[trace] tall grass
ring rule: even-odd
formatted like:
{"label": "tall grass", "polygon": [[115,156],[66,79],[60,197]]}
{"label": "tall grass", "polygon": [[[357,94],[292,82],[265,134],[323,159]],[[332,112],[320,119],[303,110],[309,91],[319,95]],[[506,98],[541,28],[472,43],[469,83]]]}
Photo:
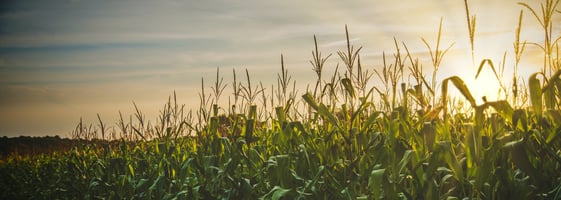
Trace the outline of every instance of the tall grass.
{"label": "tall grass", "polygon": [[[253,80],[249,71],[245,70],[245,79],[240,79],[235,68],[232,72],[233,82],[225,83],[218,68],[213,84],[208,88],[202,78],[198,109],[190,110],[179,104],[175,93],[169,97],[155,123],[151,123],[135,104],[136,113],[127,119],[121,116],[113,130],[98,117],[98,126],[86,125],[81,119],[72,135],[76,138],[121,141],[112,143],[80,143],[70,151],[32,157],[12,157],[0,163],[2,198],[31,198],[190,199],[467,199],[561,199],[561,140],[559,132],[561,125],[561,71],[554,67],[559,65],[559,39],[554,39],[552,18],[559,1],[546,0],[542,18],[527,4],[521,3],[521,7],[531,11],[545,31],[544,56],[544,69],[530,76],[526,85],[516,73],[527,42],[519,40],[524,12],[520,13],[514,44],[515,60],[512,84],[504,78],[505,59],[496,69],[491,59],[482,59],[476,77],[488,66],[500,84],[505,99],[477,104],[469,88],[459,76],[437,79],[440,63],[452,46],[441,49],[442,19],[439,25],[435,45],[422,38],[430,53],[432,71],[427,75],[419,58],[412,55],[407,45],[394,38],[395,52],[389,54],[383,53],[383,62],[379,68],[367,68],[361,61],[360,47],[356,48],[350,43],[349,28],[345,26],[346,49],[336,52],[343,67],[335,66],[334,74],[324,74],[331,55],[323,56],[314,35],[311,65],[317,79],[304,90],[296,88],[296,82],[285,67],[283,54],[280,58],[281,70],[277,74],[277,83],[269,88]],[[475,16],[471,15],[465,0],[472,57],[474,61]],[[449,97],[450,83],[461,96]],[[222,104],[223,94],[227,94],[228,105]],[[381,85],[369,86],[373,81]]]}

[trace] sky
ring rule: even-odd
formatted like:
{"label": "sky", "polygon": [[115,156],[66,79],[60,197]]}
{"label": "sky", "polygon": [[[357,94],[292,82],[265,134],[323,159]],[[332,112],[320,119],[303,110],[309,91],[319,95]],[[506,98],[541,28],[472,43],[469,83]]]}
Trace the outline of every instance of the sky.
{"label": "sky", "polygon": [[[474,68],[471,59],[464,4],[462,0],[395,1],[391,0],[315,1],[286,0],[280,1],[245,0],[212,0],[204,1],[182,0],[0,0],[0,136],[32,136],[53,135],[68,136],[82,117],[86,123],[96,123],[98,113],[107,124],[114,125],[120,112],[127,116],[134,113],[133,101],[153,122],[169,96],[176,92],[179,102],[193,108],[198,107],[198,95],[203,77],[207,88],[214,79],[218,67],[226,80],[231,80],[233,68],[241,77],[246,68],[255,80],[270,85],[280,70],[280,55],[283,54],[285,66],[300,85],[311,84],[316,80],[309,62],[314,45],[313,36],[317,36],[320,50],[325,55],[333,53],[328,68],[333,68],[339,61],[336,52],[345,48],[345,25],[349,27],[350,39],[355,47],[362,46],[361,55],[362,63],[372,70],[382,68],[382,52],[391,55],[395,52],[394,41],[403,42],[429,67],[430,58],[421,38],[434,45],[440,20],[443,21],[442,46],[453,45],[440,70],[439,79],[453,75],[460,75],[469,83],[468,87],[477,88],[475,96],[492,95],[496,90],[491,89],[498,86],[491,75],[474,80]],[[470,13],[477,16],[476,39],[476,62],[488,58],[499,64],[505,51],[512,58],[512,46],[519,13],[524,8],[510,0],[470,0]],[[538,43],[544,40],[535,20],[526,9],[524,15],[522,39]],[[540,69],[531,59],[540,57],[531,47],[527,50],[530,55],[520,70],[529,73]],[[529,1],[528,4],[536,6],[541,1]]]}

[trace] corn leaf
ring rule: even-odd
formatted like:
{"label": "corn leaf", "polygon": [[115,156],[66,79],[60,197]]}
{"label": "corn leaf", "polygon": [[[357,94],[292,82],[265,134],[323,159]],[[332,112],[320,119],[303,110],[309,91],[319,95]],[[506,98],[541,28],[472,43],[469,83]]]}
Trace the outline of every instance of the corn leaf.
{"label": "corn leaf", "polygon": [[542,91],[539,79],[537,79],[537,77],[538,73],[533,73],[529,78],[528,86],[529,88],[530,98],[533,110],[540,116],[541,116],[543,108],[542,105]]}

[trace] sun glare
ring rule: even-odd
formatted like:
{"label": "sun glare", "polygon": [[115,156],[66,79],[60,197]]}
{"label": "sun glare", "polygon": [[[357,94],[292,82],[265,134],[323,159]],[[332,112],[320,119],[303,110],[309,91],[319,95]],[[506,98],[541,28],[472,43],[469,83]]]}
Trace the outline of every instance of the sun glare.
{"label": "sun glare", "polygon": [[[467,57],[457,56],[451,56],[448,62],[449,66],[448,70],[444,70],[441,78],[446,78],[452,76],[458,76],[463,80],[471,94],[476,101],[476,105],[481,105],[485,101],[491,101],[504,100],[504,92],[500,92],[501,88],[501,85],[492,71],[491,67],[487,66],[483,66],[482,70],[477,78],[475,77],[479,64],[472,66],[471,64],[465,65]],[[449,94],[457,97],[460,99],[465,99],[454,86],[449,86]],[[509,83],[503,81],[503,84],[509,85]],[[511,73],[506,70],[505,74]]]}
{"label": "sun glare", "polygon": [[478,104],[480,104],[484,102],[483,98],[487,101],[494,101],[499,100],[499,95],[500,85],[498,81],[492,72],[487,72],[483,71],[476,79],[474,75],[465,77],[464,81],[465,81],[470,91]]}

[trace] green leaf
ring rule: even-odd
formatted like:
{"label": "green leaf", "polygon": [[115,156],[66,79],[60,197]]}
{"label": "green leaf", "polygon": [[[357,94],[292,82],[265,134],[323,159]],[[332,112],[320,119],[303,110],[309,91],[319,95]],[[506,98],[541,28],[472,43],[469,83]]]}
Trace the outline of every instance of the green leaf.
{"label": "green leaf", "polygon": [[385,171],[385,169],[374,169],[376,170],[372,170],[369,178],[368,185],[373,195],[372,195],[374,199],[381,199],[380,194],[381,196],[382,183]]}
{"label": "green leaf", "polygon": [[327,118],[330,123],[334,126],[339,127],[338,120],[336,118],[329,110],[324,104],[320,104],[320,106],[318,108],[318,113],[323,116]]}
{"label": "green leaf", "polygon": [[345,78],[341,80],[342,85],[344,86],[345,90],[350,97],[355,97],[355,92],[350,79],[346,78]]}
{"label": "green leaf", "polygon": [[529,80],[528,84],[529,88],[530,98],[534,112],[541,116],[543,108],[542,105],[542,92],[541,85],[539,79],[537,79],[537,75],[540,73],[533,73],[529,78]]}
{"label": "green leaf", "polygon": [[319,166],[318,172],[316,174],[312,180],[313,181],[308,182],[306,186],[306,188],[309,188],[315,185],[320,179],[323,175],[325,170],[325,168],[322,164],[321,166]]}
{"label": "green leaf", "polygon": [[260,198],[261,199],[266,199],[277,200],[281,199],[281,198],[289,195],[291,191],[291,189],[286,189],[279,186],[274,186],[271,190],[270,192],[269,192],[265,195]]}
{"label": "green leaf", "polygon": [[527,116],[525,110],[521,109],[518,109],[514,111],[512,117],[512,123],[514,127],[515,127],[521,126],[525,132],[526,131],[528,130],[528,125]]}
{"label": "green leaf", "polygon": [[561,83],[561,79],[559,79],[559,76],[561,76],[561,70],[557,70],[555,74],[550,77],[545,83],[545,84],[541,90],[545,98],[545,104],[547,109],[550,110],[555,109],[555,107],[557,103],[556,92],[556,88],[559,84],[560,81]]}
{"label": "green leaf", "polygon": [[480,64],[478,70],[476,74],[475,79],[477,79],[482,69],[485,64],[485,63],[489,63],[488,64],[492,70],[495,76],[499,82],[500,84],[500,79],[498,74],[493,64],[492,60],[488,59],[484,59]]}
{"label": "green leaf", "polygon": [[272,196],[272,200],[276,200],[280,199],[288,194],[291,190],[292,189],[287,189],[281,188],[276,186],[277,188],[275,192],[274,192]]}
{"label": "green leaf", "polygon": [[251,143],[253,140],[253,134],[255,126],[255,120],[253,119],[249,119],[246,121],[245,132],[245,138],[248,143]]}
{"label": "green leaf", "polygon": [[[285,109],[282,107],[276,107],[275,110],[277,119],[281,125],[286,121]],[[316,109],[317,111],[317,108],[313,108]]]}
{"label": "green leaf", "polygon": [[512,118],[514,111],[514,110],[507,101],[501,100],[502,101],[487,102],[485,103],[489,106],[493,107],[503,118],[508,119],[512,119]]}
{"label": "green leaf", "polygon": [[311,94],[310,93],[307,93],[301,97],[307,102],[305,103],[309,103],[307,104],[313,108],[313,109],[317,111],[318,109],[318,105],[315,101]]}
{"label": "green leaf", "polygon": [[164,176],[158,176],[158,177],[149,188],[150,191],[158,191],[163,182],[165,178]]}
{"label": "green leaf", "polygon": [[429,123],[425,123],[422,129],[421,128],[421,133],[423,137],[423,141],[425,145],[425,148],[428,148],[426,149],[432,152],[436,137],[436,130],[433,124]]}
{"label": "green leaf", "polygon": [[[472,107],[475,107],[475,100],[472,95],[470,91],[468,90],[467,86],[463,80],[457,76],[453,76],[443,80],[442,85],[442,90],[443,98],[446,98],[448,86],[447,86],[449,81],[451,81],[454,85],[464,97],[469,102]],[[443,103],[446,104],[445,100]]]}
{"label": "green leaf", "polygon": [[398,173],[403,173],[403,170],[405,167],[409,162],[411,158],[412,152],[414,151],[410,150],[406,150],[404,154],[398,165]]}
{"label": "green leaf", "polygon": [[523,139],[519,139],[519,140],[510,141],[504,144],[503,147],[504,148],[505,148],[509,149],[514,148],[519,145],[522,145]]}
{"label": "green leaf", "polygon": [[133,178],[135,175],[135,171],[131,163],[130,165],[129,163],[128,167],[129,171]]}
{"label": "green leaf", "polygon": [[365,122],[364,121],[363,127],[369,127],[375,124],[376,119],[377,119],[382,115],[385,113],[378,111],[376,112],[374,112],[370,114],[370,115]]}

